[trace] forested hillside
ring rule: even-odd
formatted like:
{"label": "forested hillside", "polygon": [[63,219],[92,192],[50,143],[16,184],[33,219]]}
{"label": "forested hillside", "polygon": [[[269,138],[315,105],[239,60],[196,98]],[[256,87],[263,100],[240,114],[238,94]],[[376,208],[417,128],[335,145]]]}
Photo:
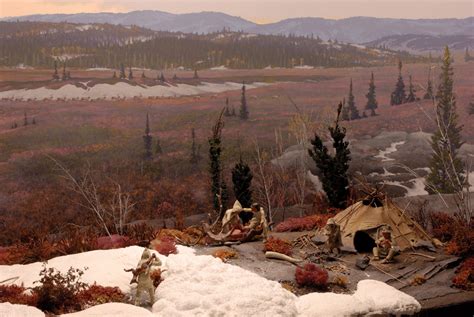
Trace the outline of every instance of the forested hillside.
{"label": "forested hillside", "polygon": [[305,65],[339,67],[393,64],[400,58],[407,62],[414,61],[422,61],[422,58],[403,53],[329,41],[325,42],[318,38],[289,36],[259,35],[225,31],[204,35],[164,32],[159,32],[134,26],[119,26],[108,24],[83,24],[32,22],[0,22],[0,66],[10,66],[25,65],[35,67],[52,67],[54,60],[67,61],[68,66],[85,68],[94,67],[104,67],[117,68],[122,63],[128,66],[161,69],[183,67],[194,69],[208,68],[222,65],[231,68],[295,67]]}

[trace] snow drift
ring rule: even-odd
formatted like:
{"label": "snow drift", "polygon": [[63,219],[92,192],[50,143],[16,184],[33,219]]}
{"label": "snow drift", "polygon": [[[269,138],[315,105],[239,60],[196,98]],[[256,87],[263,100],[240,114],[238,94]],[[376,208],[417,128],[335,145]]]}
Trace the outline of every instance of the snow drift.
{"label": "snow drift", "polygon": [[[132,85],[126,82],[119,82],[115,84],[98,84],[91,87],[78,86],[71,84],[64,85],[57,89],[51,89],[44,87],[29,89],[9,90],[0,92],[0,99],[15,100],[59,100],[84,99],[89,100],[123,98],[128,99],[136,97],[146,98],[151,97],[175,97],[195,95],[211,93],[218,93],[235,90],[241,90],[242,84],[233,82],[217,83],[212,83],[202,82],[198,85],[181,84],[173,85],[157,85],[153,86],[137,85]],[[246,84],[247,89],[251,89],[269,85],[265,83],[254,83],[252,84]]]}
{"label": "snow drift", "polygon": [[[281,287],[279,283],[268,280],[254,273],[233,265],[224,263],[220,260],[211,256],[196,256],[191,248],[178,246],[179,253],[168,257],[158,255],[167,271],[163,273],[164,280],[156,290],[156,301],[151,310],[120,303],[112,303],[95,306],[81,312],[65,315],[78,317],[85,316],[203,316],[342,316],[374,313],[411,314],[420,310],[420,304],[413,298],[382,282],[367,280],[359,282],[357,290],[353,295],[347,295],[328,293],[312,293],[299,298]],[[129,283],[132,274],[124,272],[123,268],[135,267],[144,248],[135,246],[111,250],[100,250],[59,257],[49,260],[47,265],[65,273],[70,266],[78,268],[88,267],[83,276],[83,281],[106,286],[117,286],[125,293],[134,292]],[[0,266],[0,280],[18,276],[15,283],[30,287],[34,281],[39,279],[42,263],[33,263],[25,265]],[[40,311],[32,307],[2,303],[0,307],[0,315],[13,316],[45,316]]]}

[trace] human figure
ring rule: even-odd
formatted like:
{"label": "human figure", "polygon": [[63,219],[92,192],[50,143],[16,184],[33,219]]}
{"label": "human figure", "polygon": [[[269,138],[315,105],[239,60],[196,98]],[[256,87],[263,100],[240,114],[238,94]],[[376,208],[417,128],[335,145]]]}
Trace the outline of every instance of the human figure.
{"label": "human figure", "polygon": [[324,229],[324,234],[327,238],[326,243],[325,241],[325,246],[329,253],[332,253],[335,248],[337,254],[338,256],[341,252],[342,241],[341,236],[340,227],[335,221],[333,218],[329,218],[326,225]]}
{"label": "human figure", "polygon": [[399,249],[392,237],[392,232],[390,226],[382,226],[377,232],[376,246],[373,249],[374,260],[377,261],[383,258],[383,261],[380,263],[388,263],[392,262],[395,256],[399,253]]}
{"label": "human figure", "polygon": [[137,287],[135,299],[135,305],[139,305],[141,297],[143,291],[147,292],[149,296],[151,305],[154,303],[154,298],[155,288],[153,284],[153,280],[151,278],[151,272],[157,267],[161,266],[161,261],[157,258],[155,254],[151,255],[151,252],[147,249],[145,249],[142,254],[141,258],[134,273],[136,273],[136,277]]}
{"label": "human figure", "polygon": [[265,212],[263,208],[257,203],[253,203],[250,208],[243,208],[243,211],[250,211],[254,214],[252,218],[247,225],[242,228],[246,231],[246,235],[243,240],[248,241],[252,240],[256,235],[261,235],[266,240],[269,230],[267,221],[265,216]]}

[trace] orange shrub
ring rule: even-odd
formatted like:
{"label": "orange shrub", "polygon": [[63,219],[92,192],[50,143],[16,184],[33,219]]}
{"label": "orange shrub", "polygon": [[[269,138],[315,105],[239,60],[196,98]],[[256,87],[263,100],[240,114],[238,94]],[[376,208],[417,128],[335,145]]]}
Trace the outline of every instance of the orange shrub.
{"label": "orange shrub", "polygon": [[36,306],[37,302],[37,297],[34,293],[30,294],[25,293],[26,289],[22,286],[14,285],[0,285],[0,303],[7,302],[14,304],[20,304],[25,305]]}
{"label": "orange shrub", "polygon": [[126,297],[118,287],[106,287],[94,284],[79,292],[76,296],[77,299],[80,303],[83,308],[86,306],[92,306],[112,302],[126,302]]}
{"label": "orange shrub", "polygon": [[291,244],[288,242],[284,240],[271,236],[265,241],[264,246],[264,252],[269,251],[271,251],[281,253],[290,256],[292,252],[291,248],[292,248]]}
{"label": "orange shrub", "polygon": [[275,232],[299,231],[306,231],[324,227],[326,224],[327,220],[333,216],[332,214],[317,214],[309,216],[300,218],[290,218],[278,224],[275,228]]}
{"label": "orange shrub", "polygon": [[470,290],[474,290],[474,256],[471,256],[462,263],[459,267],[456,272],[457,273],[452,280],[454,286],[461,289]]}
{"label": "orange shrub", "polygon": [[176,244],[174,238],[168,236],[164,236],[162,237],[154,240],[153,247],[156,251],[163,255],[167,256],[171,254],[176,254],[177,252]]}
{"label": "orange shrub", "polygon": [[327,270],[316,265],[312,263],[307,263],[303,268],[299,267],[296,268],[295,277],[296,281],[299,286],[308,286],[317,288],[322,289],[327,289],[329,275]]}

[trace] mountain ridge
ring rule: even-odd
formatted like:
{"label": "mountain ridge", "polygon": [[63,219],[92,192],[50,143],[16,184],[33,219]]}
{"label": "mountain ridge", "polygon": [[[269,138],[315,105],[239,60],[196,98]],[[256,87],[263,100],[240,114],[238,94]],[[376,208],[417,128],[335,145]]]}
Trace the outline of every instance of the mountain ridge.
{"label": "mountain ridge", "polygon": [[349,43],[367,43],[387,36],[409,34],[432,35],[467,35],[474,34],[474,17],[463,18],[429,19],[408,19],[382,18],[358,16],[341,19],[329,19],[317,17],[303,17],[286,19],[276,22],[264,24],[258,24],[240,17],[230,15],[222,12],[206,11],[191,13],[177,14],[154,10],[141,10],[124,13],[113,13],[109,12],[65,14],[42,14],[2,18],[0,21],[31,21],[54,22],[87,23],[104,23],[128,25],[135,25],[159,31],[167,31],[189,33],[209,33],[220,31],[225,28],[234,31],[243,31],[249,33],[279,35],[317,36],[324,40],[336,40]]}

